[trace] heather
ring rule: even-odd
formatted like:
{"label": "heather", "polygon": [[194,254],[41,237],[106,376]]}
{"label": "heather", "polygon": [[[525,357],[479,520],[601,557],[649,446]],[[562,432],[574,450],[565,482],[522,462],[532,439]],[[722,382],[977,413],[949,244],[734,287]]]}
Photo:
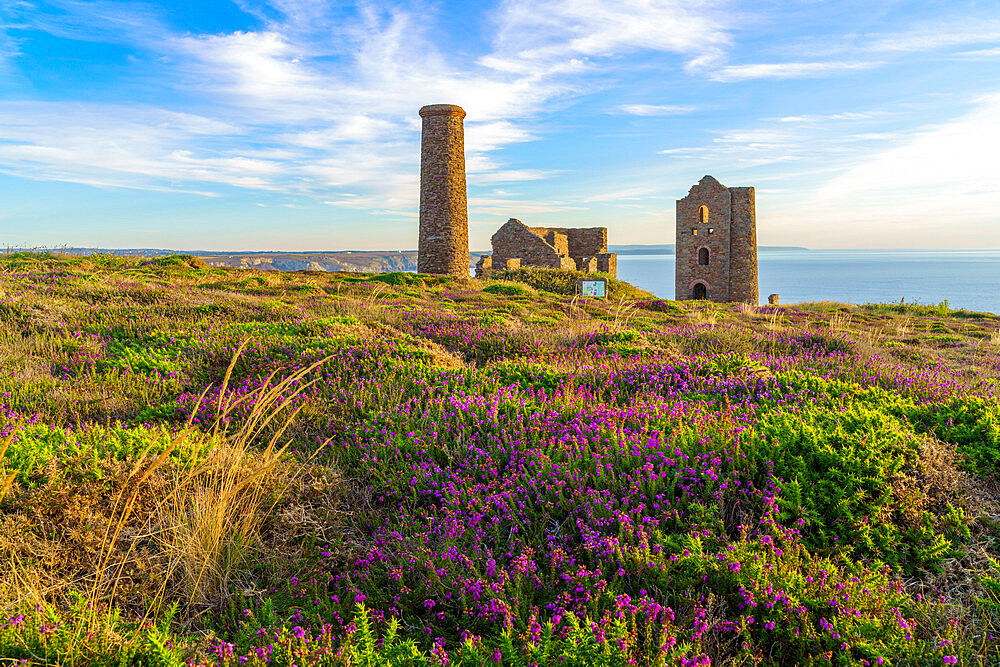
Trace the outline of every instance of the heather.
{"label": "heather", "polygon": [[0,657],[13,664],[260,665],[694,665],[727,664],[903,665],[994,664],[1000,660],[1000,317],[937,306],[823,303],[761,308],[656,299],[624,283],[612,283],[608,301],[575,299],[573,272],[509,271],[493,282],[401,274],[280,273],[213,268],[183,255],[151,261],[15,253],[0,259],[0,409]]}

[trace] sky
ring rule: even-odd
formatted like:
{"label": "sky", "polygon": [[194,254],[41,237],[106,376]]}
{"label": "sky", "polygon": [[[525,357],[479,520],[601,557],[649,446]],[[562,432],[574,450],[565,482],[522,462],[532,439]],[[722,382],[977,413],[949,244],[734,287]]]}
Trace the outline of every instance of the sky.
{"label": "sky", "polygon": [[490,235],[511,216],[535,226],[607,226],[610,244],[672,243],[675,203],[706,173],[731,186],[755,186],[759,243],[820,248],[1000,248],[1000,2],[984,1],[781,0],[746,2],[683,0],[550,0],[347,2],[312,0],[180,0],[148,2],[0,0],[0,242],[6,246],[67,246],[234,250],[412,249],[416,247],[421,105],[447,103],[465,108],[471,249],[488,249]]}

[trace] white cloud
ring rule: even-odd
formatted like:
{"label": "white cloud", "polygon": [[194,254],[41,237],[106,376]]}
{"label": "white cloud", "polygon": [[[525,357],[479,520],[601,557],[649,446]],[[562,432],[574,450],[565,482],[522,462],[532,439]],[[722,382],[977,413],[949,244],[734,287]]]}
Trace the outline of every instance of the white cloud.
{"label": "white cloud", "polygon": [[642,104],[626,104],[618,107],[618,110],[623,113],[639,116],[656,116],[675,115],[689,113],[696,111],[698,107],[691,105],[664,105]]}
{"label": "white cloud", "polygon": [[560,212],[586,210],[586,207],[559,201],[537,201],[495,198],[471,197],[468,202],[470,215],[484,216],[489,215],[512,217],[520,219],[527,224],[531,224],[530,220],[526,219],[531,214],[540,214]]}
{"label": "white cloud", "polygon": [[880,112],[869,111],[871,112],[845,112],[822,115],[811,115],[789,116],[782,117],[777,120],[783,123],[821,123],[829,121],[843,120],[854,121],[867,120],[884,114]]}
{"label": "white cloud", "polygon": [[[43,180],[63,180],[78,183],[165,190],[178,183],[214,183],[273,190],[282,168],[276,161],[254,159],[238,155],[221,155],[203,150],[196,154],[189,147],[205,140],[227,135],[240,135],[240,129],[216,119],[143,107],[122,107],[111,105],[79,105],[71,103],[0,102],[0,163],[11,173]],[[190,191],[189,187],[176,185],[179,191]]]}
{"label": "white cloud", "polygon": [[989,58],[1000,57],[1000,47],[995,48],[967,51],[957,53],[956,56],[975,59],[982,58]]}
{"label": "white cloud", "polygon": [[618,0],[612,3],[601,0],[505,0],[497,16],[498,32],[497,51],[483,64],[508,71],[524,71],[555,62],[571,62],[575,59],[612,56],[643,50],[682,54],[691,62],[719,56],[731,42],[727,30],[732,19],[717,2],[694,3],[677,0]]}
{"label": "white cloud", "polygon": [[550,170],[524,169],[499,169],[486,173],[478,173],[472,172],[468,174],[468,183],[478,185],[488,185],[500,183],[541,180],[550,177],[558,172]]}
{"label": "white cloud", "polygon": [[721,82],[731,82],[755,79],[774,79],[805,78],[856,70],[867,69],[881,64],[873,62],[830,61],[823,62],[762,63],[724,66],[709,73],[709,77],[713,80]]}
{"label": "white cloud", "polygon": [[816,210],[828,209],[830,217],[866,225],[888,221],[931,221],[945,231],[955,225],[997,223],[1000,209],[1000,165],[994,157],[1000,153],[1000,93],[979,99],[976,108],[969,113],[944,124],[921,131],[904,144],[873,155],[830,181],[817,192],[811,203]]}
{"label": "white cloud", "polygon": [[[471,184],[544,179],[554,172],[506,164],[496,156],[506,146],[539,138],[524,121],[547,112],[552,104],[603,84],[581,78],[620,55],[642,50],[678,54],[692,63],[708,54],[720,54],[729,45],[728,16],[713,1],[694,5],[678,0],[624,0],[615,4],[596,0],[505,0],[491,16],[496,36],[490,52],[465,64],[441,50],[432,8],[379,7],[366,1],[353,9],[339,3],[298,0],[239,0],[239,6],[259,19],[262,28],[214,34],[172,32],[155,6],[106,1],[52,0],[58,11],[36,11],[24,4],[20,9],[25,25],[63,38],[122,44],[144,57],[155,75],[184,95],[196,97],[199,114],[173,115],[168,111],[82,102],[61,108],[28,102],[17,111],[6,105],[7,119],[23,118],[24,127],[0,127],[0,165],[23,176],[121,187],[188,188],[198,182],[309,195],[335,202],[342,187],[359,191],[361,201],[383,210],[415,204],[420,102],[454,102],[468,111],[466,132]],[[678,113],[682,108],[636,104],[632,113]]]}
{"label": "white cloud", "polygon": [[995,42],[1000,40],[1000,20],[971,16],[947,20],[939,19],[914,25],[910,29],[894,33],[872,33],[856,36],[852,49],[859,49],[874,52],[895,52],[899,53],[922,52],[948,47]]}

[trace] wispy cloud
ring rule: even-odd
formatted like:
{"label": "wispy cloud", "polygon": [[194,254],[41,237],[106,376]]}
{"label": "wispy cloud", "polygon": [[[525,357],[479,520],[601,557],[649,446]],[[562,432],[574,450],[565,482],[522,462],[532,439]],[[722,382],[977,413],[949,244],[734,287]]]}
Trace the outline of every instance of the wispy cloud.
{"label": "wispy cloud", "polygon": [[872,68],[881,64],[877,62],[857,61],[830,61],[824,62],[760,63],[756,64],[731,65],[722,67],[710,72],[709,77],[713,80],[723,82],[743,81],[753,79],[783,79],[812,77]]}
{"label": "wispy cloud", "polygon": [[[253,28],[210,35],[172,31],[154,6],[106,1],[52,0],[57,11],[47,12],[22,4],[19,11],[25,26],[63,38],[108,42],[134,48],[180,96],[197,99],[199,112],[182,123],[168,111],[78,102],[70,114],[38,102],[6,108],[9,120],[17,115],[25,126],[0,129],[0,161],[24,176],[101,184],[114,187],[181,187],[209,183],[314,196],[329,202],[345,186],[361,191],[362,200],[382,209],[414,204],[419,101],[450,101],[466,107],[470,182],[483,184],[546,178],[553,172],[508,165],[495,157],[505,146],[538,138],[523,121],[546,112],[548,104],[602,85],[580,77],[596,68],[598,61],[641,50],[681,54],[689,62],[722,52],[729,43],[725,14],[712,2],[695,5],[677,0],[628,0],[612,4],[594,0],[506,0],[491,16],[496,36],[489,52],[463,66],[439,51],[432,9],[285,0],[241,0],[238,5],[257,20]],[[686,107],[633,105],[629,114],[681,113]],[[190,126],[195,117],[211,131],[201,132]]]}
{"label": "wispy cloud", "polygon": [[885,115],[885,112],[877,111],[869,111],[865,112],[843,112],[831,114],[819,115],[804,115],[780,117],[778,120],[783,123],[825,123],[831,121],[859,121],[871,119],[880,116]]}
{"label": "wispy cloud", "polygon": [[666,105],[644,104],[626,104],[618,106],[617,110],[622,113],[639,116],[664,116],[691,113],[699,109],[693,105]]}
{"label": "wispy cloud", "polygon": [[959,52],[955,54],[957,57],[973,59],[988,59],[1000,57],[1000,47],[992,48]]}
{"label": "wispy cloud", "polygon": [[901,53],[924,52],[949,47],[988,43],[1000,40],[1000,20],[971,15],[958,18],[930,21],[917,24],[906,30],[894,33],[867,33],[854,38],[852,47],[873,52],[894,52]]}
{"label": "wispy cloud", "polygon": [[995,121],[1000,115],[1000,93],[980,98],[972,111],[951,121],[917,132],[903,144],[872,155],[830,181],[818,191],[812,203],[816,208],[846,202],[851,204],[849,215],[838,214],[841,218],[864,224],[908,220],[936,221],[941,224],[943,234],[954,224],[995,224],[1000,206],[1000,166],[994,158],[1000,149],[1000,125]]}
{"label": "wispy cloud", "polygon": [[644,50],[675,53],[684,56],[689,64],[707,62],[720,57],[732,42],[728,31],[732,18],[721,2],[690,3],[679,0],[619,0],[615,2],[600,0],[505,0],[497,13],[498,36],[496,52],[481,59],[482,64],[504,71],[533,72],[556,63],[572,66],[586,63],[586,59],[612,56]]}

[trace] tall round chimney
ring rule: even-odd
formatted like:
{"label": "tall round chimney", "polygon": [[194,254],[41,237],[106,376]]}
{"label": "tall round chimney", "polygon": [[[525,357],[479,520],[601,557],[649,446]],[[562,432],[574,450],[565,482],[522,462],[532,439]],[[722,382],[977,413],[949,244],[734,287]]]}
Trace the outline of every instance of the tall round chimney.
{"label": "tall round chimney", "polygon": [[470,274],[463,118],[467,115],[460,106],[441,104],[422,107],[419,112],[422,119],[420,203],[417,270],[421,273],[452,275],[469,278]]}

